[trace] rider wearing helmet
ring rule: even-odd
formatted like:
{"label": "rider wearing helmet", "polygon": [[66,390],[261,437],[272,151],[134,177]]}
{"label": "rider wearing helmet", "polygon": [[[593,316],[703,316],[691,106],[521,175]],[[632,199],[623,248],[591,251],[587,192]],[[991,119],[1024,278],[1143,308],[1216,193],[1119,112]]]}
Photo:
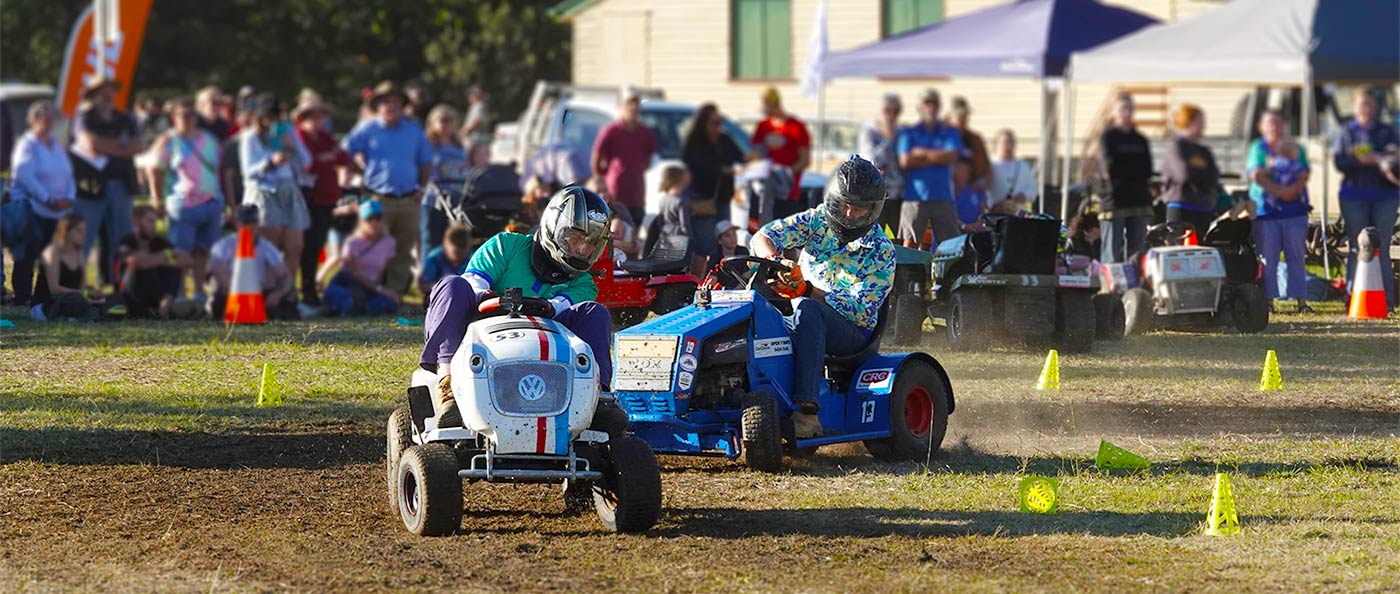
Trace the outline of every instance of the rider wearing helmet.
{"label": "rider wearing helmet", "polygon": [[[463,275],[445,277],[434,286],[428,298],[425,328],[427,337],[420,359],[420,367],[438,374],[439,380],[433,396],[440,427],[461,426],[461,418],[450,388],[449,364],[464,338],[468,325],[477,317],[479,301],[511,288],[520,288],[523,296],[548,299],[554,307],[554,320],[569,328],[596,352],[603,391],[610,390],[612,370],[610,351],[611,320],[606,307],[594,301],[599,291],[589,271],[606,248],[610,210],[602,198],[594,192],[573,185],[557,192],[542,211],[539,228],[531,235],[503,232],[491,237],[473,254]],[[600,414],[620,414],[623,428],[627,419],[620,409],[599,407]]]}
{"label": "rider wearing helmet", "polygon": [[[871,162],[854,156],[836,169],[827,185],[821,206],[766,224],[754,237],[750,245],[755,256],[776,259],[794,270],[768,282],[779,295],[793,300],[793,315],[788,318],[794,354],[794,388],[792,396],[800,409],[792,415],[798,438],[819,435],[817,399],[823,379],[824,356],[851,354],[865,347],[873,335],[879,311],[890,290],[895,270],[895,251],[891,241],[876,224],[887,194],[882,174]],[[785,250],[800,250],[797,263],[785,258]]]}

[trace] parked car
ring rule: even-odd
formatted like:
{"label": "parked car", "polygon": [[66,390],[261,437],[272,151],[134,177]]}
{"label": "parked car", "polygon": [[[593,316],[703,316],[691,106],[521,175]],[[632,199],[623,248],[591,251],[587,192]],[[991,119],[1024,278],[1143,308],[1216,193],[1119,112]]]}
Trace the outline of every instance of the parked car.
{"label": "parked car", "polygon": [[509,164],[516,160],[519,137],[519,122],[505,122],[497,125],[493,132],[490,147],[490,162],[497,164]]}

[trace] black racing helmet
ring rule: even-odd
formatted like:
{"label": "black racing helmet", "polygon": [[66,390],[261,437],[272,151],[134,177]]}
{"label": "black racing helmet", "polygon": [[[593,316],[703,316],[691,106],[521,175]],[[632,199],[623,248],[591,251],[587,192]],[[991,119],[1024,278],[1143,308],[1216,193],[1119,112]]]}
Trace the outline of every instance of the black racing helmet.
{"label": "black racing helmet", "polygon": [[568,186],[553,195],[541,214],[540,224],[535,235],[535,249],[531,259],[532,269],[543,281],[558,283],[587,273],[602,254],[608,241],[610,211],[606,203],[598,194],[579,186]]}
{"label": "black racing helmet", "polygon": [[[873,163],[854,155],[834,171],[825,189],[822,210],[827,221],[842,243],[853,241],[865,235],[880,217],[886,195],[886,188],[883,176]],[[858,207],[866,210],[865,214],[855,218],[847,216],[847,205]]]}

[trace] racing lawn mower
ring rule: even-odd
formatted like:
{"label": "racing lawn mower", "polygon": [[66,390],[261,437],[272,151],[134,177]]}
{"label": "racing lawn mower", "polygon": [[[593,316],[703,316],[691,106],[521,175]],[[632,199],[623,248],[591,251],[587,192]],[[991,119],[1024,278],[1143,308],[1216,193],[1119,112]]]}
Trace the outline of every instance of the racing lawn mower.
{"label": "racing lawn mower", "polygon": [[1125,331],[1129,334],[1139,334],[1157,327],[1188,329],[1232,324],[1241,333],[1259,333],[1268,326],[1270,305],[1260,282],[1262,268],[1252,240],[1250,220],[1217,219],[1197,246],[1195,230],[1188,223],[1174,222],[1155,225],[1148,229],[1147,240],[1149,248],[1141,259],[1141,279],[1137,286],[1126,289],[1122,298],[1126,312]]}
{"label": "racing lawn mower", "polygon": [[[760,471],[777,471],[783,467],[784,454],[809,455],[822,445],[861,441],[875,458],[924,461],[938,449],[947,429],[947,417],[954,409],[953,391],[946,372],[932,356],[924,353],[879,354],[878,347],[888,326],[889,299],[882,306],[872,338],[860,351],[844,356],[828,356],[825,361],[827,381],[818,397],[818,416],[824,435],[797,440],[791,416],[796,408],[792,395],[794,361],[792,339],[781,310],[791,311],[791,302],[773,293],[763,281],[789,268],[772,260],[749,256],[726,258],[697,291],[695,303],[615,334],[614,392],[630,420],[630,429],[662,454],[716,456],[740,460]],[[756,267],[746,278],[738,269],[748,270],[749,265]]]}
{"label": "racing lawn mower", "polygon": [[522,196],[519,186],[519,178],[511,167],[503,165],[488,165],[474,169],[465,179],[444,179],[431,181],[425,191],[432,199],[435,208],[445,213],[449,222],[465,226],[469,231],[474,242],[479,243],[504,230],[511,220],[522,209]]}
{"label": "racing lawn mower", "polygon": [[1099,331],[1094,296],[1100,285],[1092,274],[1056,274],[1060,228],[1058,220],[984,214],[985,229],[940,242],[934,253],[934,302],[929,309],[931,319],[946,326],[949,343],[956,350],[980,349],[1002,342],[1047,343],[1067,352],[1089,352]]}
{"label": "racing lawn mower", "polygon": [[660,475],[654,453],[642,439],[589,429],[599,404],[599,369],[589,346],[566,328],[550,319],[554,307],[545,299],[521,297],[519,289],[511,289],[503,297],[482,301],[480,317],[468,327],[463,343],[450,364],[453,391],[463,427],[438,427],[431,391],[437,375],[422,369],[415,371],[406,402],[395,409],[387,422],[386,477],[390,504],[411,533],[424,536],[450,534],[459,528],[463,512],[463,479],[469,482],[564,483],[567,501],[590,494],[597,514],[607,529],[616,532],[644,532],[658,519],[662,502]]}
{"label": "racing lawn mower", "polygon": [[661,315],[690,304],[699,280],[688,272],[691,263],[688,248],[688,238],[684,236],[661,237],[659,231],[660,217],[654,217],[647,234],[647,256],[643,259],[615,263],[611,248],[607,249],[591,271],[599,290],[597,301],[607,306],[612,316],[615,330],[638,324],[651,312]]}

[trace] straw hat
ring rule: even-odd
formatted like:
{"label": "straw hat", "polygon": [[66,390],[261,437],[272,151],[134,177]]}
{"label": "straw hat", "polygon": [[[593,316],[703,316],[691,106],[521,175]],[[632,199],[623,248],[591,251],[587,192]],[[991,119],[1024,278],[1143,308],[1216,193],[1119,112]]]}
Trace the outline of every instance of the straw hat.
{"label": "straw hat", "polygon": [[100,74],[87,83],[83,89],[82,96],[85,99],[91,99],[94,94],[105,87],[111,87],[114,89],[120,89],[121,85],[120,81]]}
{"label": "straw hat", "polygon": [[293,121],[299,121],[305,116],[309,116],[319,114],[329,115],[333,113],[333,108],[318,97],[312,97],[305,100],[301,101],[292,112]]}

